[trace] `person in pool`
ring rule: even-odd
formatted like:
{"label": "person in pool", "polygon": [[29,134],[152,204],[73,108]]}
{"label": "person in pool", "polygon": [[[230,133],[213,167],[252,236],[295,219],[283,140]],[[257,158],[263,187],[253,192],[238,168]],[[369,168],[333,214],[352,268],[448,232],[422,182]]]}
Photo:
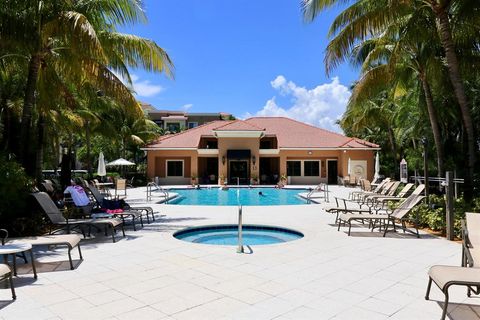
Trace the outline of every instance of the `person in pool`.
{"label": "person in pool", "polygon": [[259,193],[258,191],[258,195],[261,196],[265,196],[261,190]]}

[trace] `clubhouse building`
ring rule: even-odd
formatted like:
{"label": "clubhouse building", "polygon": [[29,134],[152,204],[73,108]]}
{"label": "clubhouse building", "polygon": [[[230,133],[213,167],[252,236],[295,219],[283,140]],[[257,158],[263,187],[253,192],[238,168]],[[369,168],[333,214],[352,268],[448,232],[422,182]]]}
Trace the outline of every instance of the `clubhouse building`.
{"label": "clubhouse building", "polygon": [[198,183],[203,184],[276,184],[282,177],[286,177],[288,184],[317,184],[321,182],[337,184],[340,178],[348,174],[349,164],[351,176],[373,179],[375,152],[380,149],[378,145],[359,139],[345,136],[284,117],[255,117],[244,120],[215,121],[175,134],[165,135],[144,148],[147,153],[147,174],[150,179],[156,179],[160,184],[169,185]]}

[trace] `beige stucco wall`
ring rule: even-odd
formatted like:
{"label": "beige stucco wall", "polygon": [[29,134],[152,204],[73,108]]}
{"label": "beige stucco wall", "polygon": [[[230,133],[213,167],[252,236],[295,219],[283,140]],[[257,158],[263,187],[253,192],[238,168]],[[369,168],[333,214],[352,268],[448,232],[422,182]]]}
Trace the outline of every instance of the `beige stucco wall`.
{"label": "beige stucco wall", "polygon": [[[338,160],[338,176],[345,176],[347,173],[348,159],[355,160],[367,160],[367,179],[372,180],[374,173],[374,157],[375,151],[369,150],[345,150],[281,150],[278,155],[259,155],[259,138],[218,138],[218,158],[219,176],[228,177],[228,161],[222,162],[222,157],[227,158],[227,150],[237,150],[247,149],[251,150],[251,155],[256,157],[256,164],[254,165],[250,158],[250,176],[255,176],[259,177],[259,162],[260,157],[280,157],[280,175],[286,175],[287,171],[286,161],[291,160],[317,160],[321,161],[320,170],[320,177],[294,177],[291,184],[311,184],[326,181],[328,176],[327,169],[327,160]],[[156,177],[165,178],[165,164],[167,159],[180,159],[185,161],[184,178],[177,181],[166,179],[162,180],[163,183],[182,183],[189,184],[191,175],[198,176],[198,154],[196,150],[168,150],[162,151],[158,150],[152,151],[147,151],[147,174],[149,179]]]}
{"label": "beige stucco wall", "polygon": [[[147,153],[147,176],[149,180],[153,180],[156,177],[160,177],[160,184],[190,184],[192,175],[198,176],[198,154],[196,150],[149,150]],[[183,178],[167,178],[165,172],[166,168],[166,160],[184,160],[184,174]]]}
{"label": "beige stucco wall", "polygon": [[374,174],[375,151],[369,150],[348,150],[342,153],[342,162],[341,171],[339,171],[339,176],[346,176],[348,171],[348,159],[355,160],[367,160],[367,179],[372,181]]}
{"label": "beige stucco wall", "polygon": [[250,163],[250,176],[259,176],[259,148],[260,138],[218,138],[219,160],[219,176],[224,176],[226,179],[228,176],[228,162],[222,163],[222,157],[227,158],[227,150],[251,150],[251,157],[255,156],[256,160],[255,166],[251,160]]}

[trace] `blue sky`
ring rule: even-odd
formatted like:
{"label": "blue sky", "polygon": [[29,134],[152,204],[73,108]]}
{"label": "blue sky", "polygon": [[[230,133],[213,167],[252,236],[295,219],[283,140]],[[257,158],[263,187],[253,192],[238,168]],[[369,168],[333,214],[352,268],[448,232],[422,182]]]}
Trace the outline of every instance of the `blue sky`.
{"label": "blue sky", "polygon": [[138,99],[150,103],[159,109],[187,110],[191,112],[229,112],[240,118],[255,115],[285,115],[325,128],[339,130],[331,123],[343,113],[349,94],[348,88],[357,76],[357,71],[345,64],[332,73],[331,78],[326,77],[323,61],[329,26],[340,9],[336,8],[320,15],[314,23],[309,24],[303,23],[300,8],[300,1],[248,0],[231,1],[227,0],[145,0],[145,7],[149,21],[148,25],[137,25],[122,31],[152,39],[168,52],[175,65],[175,79],[171,80],[160,74],[150,73],[140,70],[131,70]]}

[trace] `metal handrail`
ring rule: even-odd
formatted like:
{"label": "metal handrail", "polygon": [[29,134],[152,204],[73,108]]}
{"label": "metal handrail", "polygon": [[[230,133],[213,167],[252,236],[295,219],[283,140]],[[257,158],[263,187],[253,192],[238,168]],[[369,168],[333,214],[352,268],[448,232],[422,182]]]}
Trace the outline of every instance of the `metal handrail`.
{"label": "metal handrail", "polygon": [[[163,194],[165,198],[165,202],[163,203],[167,204],[168,203],[169,195],[168,190],[165,189],[153,182],[149,182],[147,185],[147,201],[150,201],[152,197],[152,191],[157,190],[158,190],[163,193]],[[154,188],[156,189],[153,189]]]}
{"label": "metal handrail", "polygon": [[322,191],[323,193],[323,197],[328,203],[329,201],[328,184],[322,183],[318,185],[316,187],[310,191],[308,193],[306,199],[307,197],[307,203],[309,203],[311,202],[311,198],[316,191]]}
{"label": "metal handrail", "polygon": [[238,242],[237,253],[244,253],[243,242],[243,231],[242,212],[242,207],[240,204],[238,207]]}

